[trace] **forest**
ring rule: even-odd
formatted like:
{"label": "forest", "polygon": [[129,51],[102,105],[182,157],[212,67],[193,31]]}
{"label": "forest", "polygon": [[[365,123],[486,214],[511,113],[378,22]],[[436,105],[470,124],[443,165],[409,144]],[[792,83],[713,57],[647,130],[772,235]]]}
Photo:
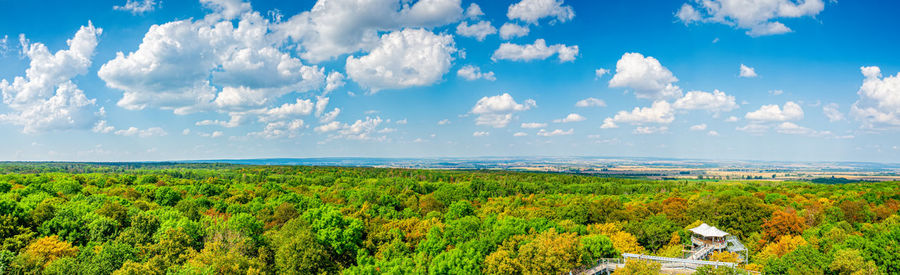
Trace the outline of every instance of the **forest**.
{"label": "forest", "polygon": [[[734,269],[702,269],[697,274],[741,274],[750,270],[766,274],[900,274],[900,185],[896,182],[817,183],[756,180],[660,180],[626,179],[569,174],[296,166],[249,166],[218,164],[0,163],[0,274],[567,274],[594,265],[598,259],[620,257],[623,252],[680,258],[691,243],[687,229],[705,222],[739,237],[748,249],[749,261]],[[619,270],[617,274],[654,274],[660,267],[635,265]],[[739,261],[728,252],[711,255],[718,261]]]}

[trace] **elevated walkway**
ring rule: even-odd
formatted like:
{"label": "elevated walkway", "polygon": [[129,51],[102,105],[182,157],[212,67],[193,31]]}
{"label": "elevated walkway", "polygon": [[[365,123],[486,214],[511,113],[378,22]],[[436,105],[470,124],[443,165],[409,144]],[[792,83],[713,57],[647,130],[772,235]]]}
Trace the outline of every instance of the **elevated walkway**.
{"label": "elevated walkway", "polygon": [[612,274],[616,269],[623,268],[628,260],[645,260],[660,263],[663,272],[668,273],[683,271],[690,273],[702,266],[727,267],[737,268],[737,264],[728,262],[721,262],[687,259],[663,257],[638,254],[623,253],[621,259],[600,259],[597,265],[589,269],[579,273],[580,274],[594,275],[601,274]]}

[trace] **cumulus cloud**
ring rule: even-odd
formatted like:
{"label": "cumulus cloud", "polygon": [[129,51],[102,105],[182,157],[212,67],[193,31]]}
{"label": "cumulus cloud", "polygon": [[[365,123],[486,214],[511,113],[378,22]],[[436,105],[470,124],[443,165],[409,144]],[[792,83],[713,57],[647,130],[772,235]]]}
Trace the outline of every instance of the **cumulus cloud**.
{"label": "cumulus cloud", "polygon": [[475,131],[477,132],[473,132],[473,136],[476,137],[482,137],[489,136],[490,134],[489,132],[483,131]]}
{"label": "cumulus cloud", "polygon": [[378,129],[385,121],[379,117],[367,117],[365,119],[357,120],[353,124],[342,123],[335,121],[325,124],[319,126],[314,129],[316,132],[323,133],[334,132],[329,135],[328,139],[366,140],[385,140],[387,137],[383,135],[377,135],[394,131],[396,129],[388,128]]}
{"label": "cumulus cloud", "polygon": [[446,125],[451,124],[451,121],[448,119],[444,119],[439,121],[436,123],[439,125]]}
{"label": "cumulus cloud", "polygon": [[[150,27],[136,51],[126,54],[119,52],[116,57],[101,67],[97,75],[106,82],[107,86],[124,92],[117,105],[130,110],[153,108],[172,110],[178,115],[203,110],[233,111],[261,107],[288,93],[308,91],[321,88],[326,80],[324,70],[316,66],[305,65],[300,60],[280,50],[279,42],[271,32],[273,24],[256,12],[251,11],[248,3],[236,1],[204,0],[204,6],[216,12],[201,20],[180,20]],[[230,19],[240,15],[236,28]]]}
{"label": "cumulus cloud", "polygon": [[321,125],[314,128],[314,131],[322,133],[335,131],[341,128],[341,123],[337,121],[334,121]]}
{"label": "cumulus cloud", "polygon": [[264,139],[293,138],[299,136],[301,129],[305,128],[305,122],[301,119],[294,119],[296,120],[284,121],[279,121],[267,123],[264,129],[258,132],[251,132],[247,134],[248,136],[266,138]]}
{"label": "cumulus cloud", "polygon": [[377,47],[380,42],[379,32],[390,32],[408,28],[429,28],[441,26],[456,22],[464,15],[460,0],[420,0],[411,5],[405,0],[330,0],[328,1],[317,1],[312,10],[295,15],[278,26],[278,34],[299,44],[300,56],[305,60],[312,62],[331,60],[341,55],[363,51]]}
{"label": "cumulus cloud", "polygon": [[299,116],[305,116],[311,114],[316,106],[310,99],[297,99],[295,103],[286,103],[278,107],[265,110],[260,116],[260,121],[266,122],[271,121],[282,120]]}
{"label": "cumulus cloud", "polygon": [[889,126],[893,127],[900,126],[900,72],[893,76],[882,77],[881,69],[875,65],[870,67],[862,67],[861,70],[865,78],[857,93],[859,97],[857,101],[852,105],[850,113],[866,127],[871,128],[876,128],[882,126]]}
{"label": "cumulus cloud", "polygon": [[341,87],[345,85],[344,81],[345,77],[342,73],[338,72],[333,72],[329,73],[326,79],[326,83],[325,92],[330,92]]}
{"label": "cumulus cloud", "polygon": [[638,98],[653,99],[666,99],[677,98],[681,96],[682,94],[681,88],[673,84],[679,80],[654,57],[649,56],[645,57],[639,53],[625,53],[616,64],[616,73],[609,82],[609,87],[622,87],[632,89]]}
{"label": "cumulus cloud", "polygon": [[522,123],[520,127],[523,128],[531,128],[533,129],[546,127],[547,125],[546,123],[542,123],[533,122],[529,123]]}
{"label": "cumulus cloud", "polygon": [[609,73],[609,70],[604,68],[600,68],[595,70],[595,78],[598,79]]}
{"label": "cumulus cloud", "polygon": [[705,124],[697,124],[699,125],[694,125],[690,127],[690,130],[695,131],[703,131],[707,129],[707,125]]}
{"label": "cumulus cloud", "polygon": [[0,57],[6,57],[9,51],[8,36],[8,35],[4,35],[1,39],[0,37]]}
{"label": "cumulus cloud", "polygon": [[586,118],[576,113],[570,113],[564,118],[554,120],[555,123],[563,123],[578,122],[586,120]]}
{"label": "cumulus cloud", "polygon": [[462,36],[474,38],[479,41],[483,41],[487,36],[497,33],[497,29],[491,25],[490,21],[481,21],[477,23],[469,26],[467,22],[463,21],[457,26],[456,31],[457,34]]}
{"label": "cumulus cloud", "polygon": [[528,134],[524,132],[517,132],[512,135],[515,137],[521,137],[528,136]]}
{"label": "cumulus cloud", "polygon": [[485,125],[497,128],[504,128],[513,118],[513,113],[528,110],[536,106],[536,102],[531,99],[526,100],[523,104],[517,103],[509,93],[505,93],[501,95],[486,97],[482,97],[476,104],[471,111],[472,114],[478,115],[475,120],[477,125]]}
{"label": "cumulus cloud", "polygon": [[553,136],[570,135],[574,133],[574,129],[570,129],[566,131],[560,129],[556,129],[552,131],[547,131],[543,129],[541,129],[536,135],[548,137]]}
{"label": "cumulus cloud", "polygon": [[574,61],[579,51],[578,45],[568,46],[561,44],[556,44],[547,46],[544,39],[537,39],[533,44],[527,45],[521,45],[510,43],[503,43],[493,54],[491,58],[493,61],[499,60],[522,61],[543,60],[548,58],[556,54],[560,62],[567,62]]}
{"label": "cumulus cloud", "polygon": [[717,131],[713,130],[711,130],[706,134],[709,136],[718,136],[720,135]]}
{"label": "cumulus cloud", "polygon": [[745,78],[752,78],[757,77],[757,75],[754,68],[746,66],[747,65],[741,64],[740,63],[740,67],[739,76]]}
{"label": "cumulus cloud", "polygon": [[153,127],[145,129],[141,129],[134,127],[128,127],[130,128],[115,131],[114,134],[121,136],[135,136],[143,138],[158,136],[165,136],[169,134],[166,131],[159,127]]}
{"label": "cumulus cloud", "polygon": [[7,123],[22,126],[25,133],[33,133],[56,130],[79,129],[90,129],[104,112],[103,108],[98,108],[95,99],[88,99],[72,80],[76,76],[85,74],[91,65],[91,59],[103,29],[96,28],[89,22],[87,26],[82,26],[71,39],[67,40],[68,49],[60,50],[52,54],[43,43],[30,43],[24,36],[20,36],[24,56],[31,60],[24,76],[17,76],[10,83],[7,79],[0,80],[0,91],[3,101],[13,112],[6,114],[0,114],[0,123]]}
{"label": "cumulus cloud", "polygon": [[484,15],[483,11],[481,10],[480,6],[475,3],[471,3],[468,8],[467,8],[465,13],[466,17],[471,18],[469,19],[474,19]]}
{"label": "cumulus cloud", "polygon": [[723,24],[746,30],[746,35],[757,36],[781,34],[793,31],[777,20],[784,18],[798,18],[808,16],[813,17],[820,13],[825,7],[823,0],[807,0],[803,1],[785,0],[708,0],[683,4],[676,14],[677,18],[686,24],[697,22],[710,22]]}
{"label": "cumulus cloud", "polygon": [[763,122],[768,121],[785,121],[803,119],[804,113],[801,106],[791,101],[787,101],[781,108],[777,105],[762,105],[759,110],[749,112],[745,115],[745,119]]}
{"label": "cumulus cloud", "polygon": [[425,86],[439,81],[452,65],[453,55],[457,50],[451,35],[438,35],[423,29],[407,29],[383,35],[377,47],[366,55],[359,57],[351,56],[346,59],[346,70],[349,77],[358,83],[374,92],[385,89],[398,89],[419,86]]}
{"label": "cumulus cloud", "polygon": [[802,135],[810,135],[814,136],[821,135],[822,133],[811,129],[806,127],[800,126],[794,123],[790,122],[783,122],[776,127],[776,131],[783,134]]}
{"label": "cumulus cloud", "polygon": [[155,0],[127,0],[125,4],[121,6],[117,5],[113,7],[114,10],[127,11],[133,14],[141,14],[155,10],[159,5]]}
{"label": "cumulus cloud", "polygon": [[713,113],[727,112],[738,108],[739,106],[735,101],[735,97],[726,94],[718,90],[714,90],[713,93],[698,91],[691,91],[685,94],[684,97],[680,98],[673,103],[673,107],[677,109],[692,110],[706,110]]}
{"label": "cumulus cloud", "polygon": [[578,107],[603,107],[607,106],[605,102],[603,100],[591,97],[585,99],[583,99],[576,102],[575,106]]}
{"label": "cumulus cloud", "polygon": [[618,112],[614,117],[606,118],[600,128],[617,128],[619,123],[642,124],[648,123],[667,124],[674,121],[674,110],[669,102],[663,101],[656,101],[649,107],[635,107],[631,112],[623,111]]}
{"label": "cumulus cloud", "polygon": [[668,131],[668,127],[666,126],[643,126],[641,127],[636,127],[633,131],[634,134],[643,134],[641,135],[660,133],[664,133]]}
{"label": "cumulus cloud", "polygon": [[457,76],[461,77],[468,81],[472,81],[480,79],[483,79],[491,81],[495,81],[496,79],[494,72],[490,71],[490,72],[483,73],[480,68],[472,65],[466,65],[457,71]]}
{"label": "cumulus cloud", "polygon": [[511,23],[504,23],[499,30],[499,34],[502,39],[507,40],[514,38],[526,36],[531,30],[526,26],[522,26],[517,24]]}
{"label": "cumulus cloud", "polygon": [[844,115],[839,109],[839,105],[835,103],[831,103],[823,106],[823,112],[830,122],[834,122],[843,120],[844,119]]}
{"label": "cumulus cloud", "polygon": [[532,24],[538,24],[540,19],[549,17],[553,19],[553,22],[565,22],[571,20],[575,15],[574,11],[571,6],[565,5],[562,0],[523,0],[508,7],[507,17],[512,20],[517,19]]}

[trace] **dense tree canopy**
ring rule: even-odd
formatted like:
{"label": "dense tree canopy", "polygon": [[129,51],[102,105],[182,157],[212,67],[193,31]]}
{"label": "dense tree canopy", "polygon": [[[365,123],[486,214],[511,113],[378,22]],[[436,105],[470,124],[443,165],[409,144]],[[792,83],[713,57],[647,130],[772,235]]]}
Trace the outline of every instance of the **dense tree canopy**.
{"label": "dense tree canopy", "polygon": [[[677,257],[691,243],[687,229],[704,221],[740,237],[748,248],[749,263],[739,267],[771,273],[844,274],[900,273],[900,186],[895,182],[828,184],[805,182],[619,179],[578,175],[487,171],[456,171],[286,166],[252,166],[161,163],[155,164],[8,164],[0,164],[0,274],[231,274],[235,273],[272,274],[558,274],[594,265],[598,259],[620,257],[621,253],[640,253]],[[623,273],[655,272],[660,266],[634,261]],[[714,259],[735,262],[736,254],[716,253]],[[700,274],[734,274],[732,269],[704,270]]]}

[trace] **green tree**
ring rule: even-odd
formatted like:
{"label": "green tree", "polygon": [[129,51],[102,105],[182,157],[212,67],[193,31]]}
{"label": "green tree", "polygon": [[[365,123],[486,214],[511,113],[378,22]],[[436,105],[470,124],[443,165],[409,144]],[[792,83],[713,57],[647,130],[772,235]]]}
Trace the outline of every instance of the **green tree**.
{"label": "green tree", "polygon": [[345,261],[350,259],[359,247],[363,238],[364,230],[362,221],[354,218],[344,217],[341,213],[331,206],[325,206],[309,210],[302,217],[310,224],[310,228],[315,232],[318,241],[328,246],[334,251],[334,255],[340,257]]}
{"label": "green tree", "polygon": [[602,258],[612,258],[617,257],[621,254],[614,247],[610,238],[604,235],[588,235],[580,238],[579,242],[582,249],[582,263],[592,263],[596,260]]}

